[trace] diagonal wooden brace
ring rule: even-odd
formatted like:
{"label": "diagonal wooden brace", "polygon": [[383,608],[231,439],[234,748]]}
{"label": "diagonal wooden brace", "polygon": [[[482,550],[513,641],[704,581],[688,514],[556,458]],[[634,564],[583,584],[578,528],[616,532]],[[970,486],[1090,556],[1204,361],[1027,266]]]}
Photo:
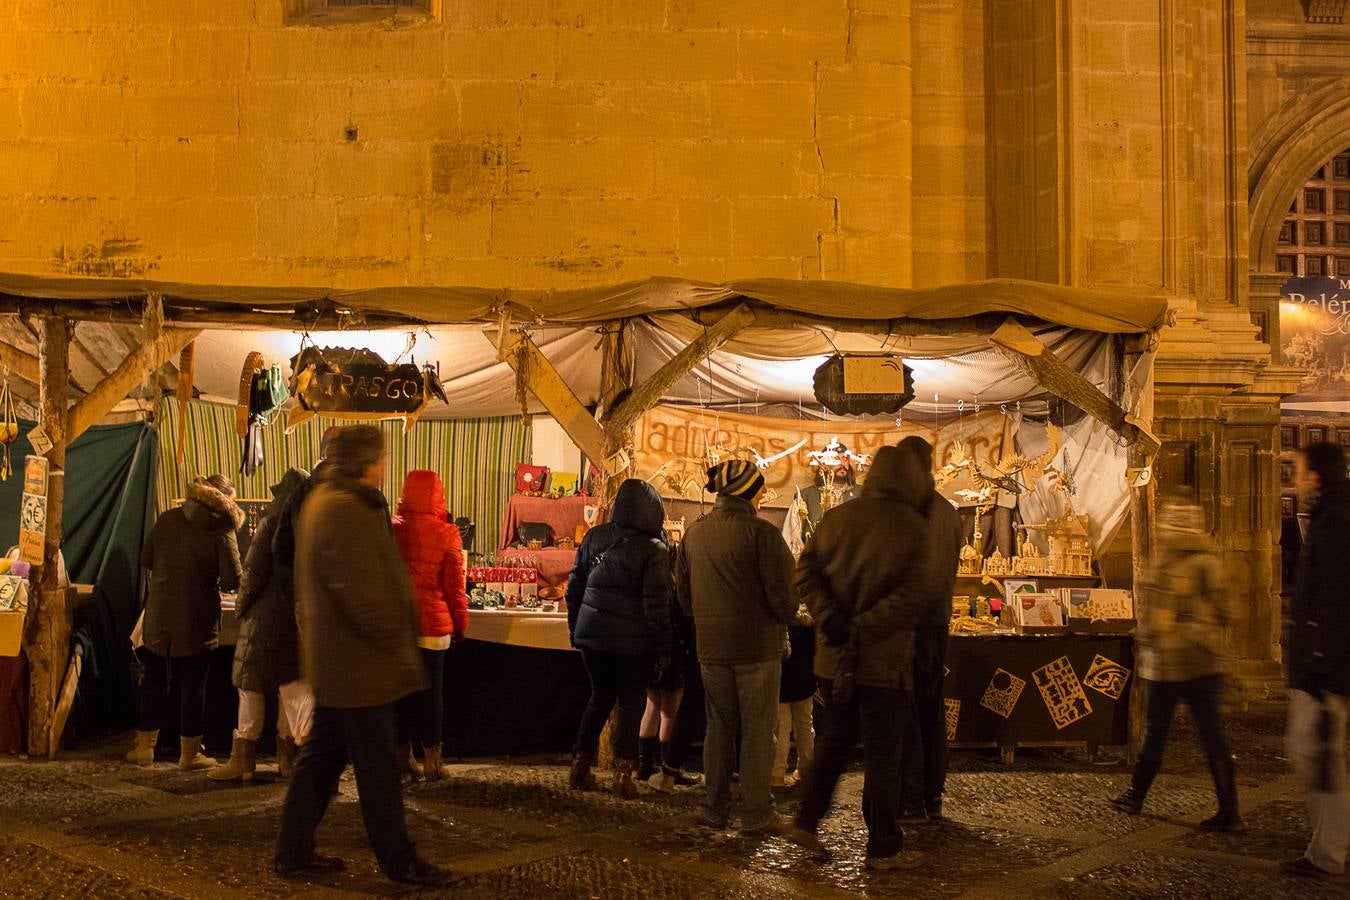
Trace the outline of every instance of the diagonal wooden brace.
{"label": "diagonal wooden brace", "polygon": [[665,393],[711,354],[755,321],[755,312],[746,304],[742,303],[707,329],[642,383],[634,388],[628,396],[606,419],[605,430],[612,443],[621,446],[621,438],[645,412],[660,402]]}
{"label": "diagonal wooden brace", "polygon": [[1146,459],[1152,459],[1160,448],[1160,441],[1144,424],[1128,414],[1123,408],[1059,358],[1027,329],[1010,318],[989,339],[996,349],[1049,392],[1073,404],[1120,435]]}
{"label": "diagonal wooden brace", "polygon": [[92,389],[69,410],[67,418],[66,441],[71,443],[90,426],[96,423],[128,395],[133,388],[143,380],[147,371],[156,371],[171,360],[202,332],[195,329],[172,329],[163,331],[155,340],[142,343],[115,370]]}
{"label": "diagonal wooden brace", "polygon": [[552,365],[527,335],[509,330],[499,334],[495,340],[500,358],[520,375],[523,360],[524,376],[527,387],[539,400],[577,446],[597,465],[606,466],[612,453],[605,432]]}

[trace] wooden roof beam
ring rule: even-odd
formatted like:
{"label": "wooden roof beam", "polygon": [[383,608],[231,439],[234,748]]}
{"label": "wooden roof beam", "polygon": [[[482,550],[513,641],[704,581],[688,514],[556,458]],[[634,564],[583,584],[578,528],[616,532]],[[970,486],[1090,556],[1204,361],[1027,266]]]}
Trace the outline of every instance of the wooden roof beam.
{"label": "wooden roof beam", "polygon": [[184,347],[201,334],[200,329],[174,329],[164,331],[157,339],[140,345],[106,378],[88,392],[80,401],[70,408],[67,419],[66,440],[71,443],[90,426],[95,424],[107,414],[144,380],[147,372],[156,372],[167,363],[175,359]]}
{"label": "wooden roof beam", "polygon": [[1145,457],[1151,459],[1160,449],[1161,443],[1145,424],[1132,417],[1112,399],[1058,357],[1026,328],[1010,318],[989,339],[997,350],[1046,390],[1076,406],[1124,438]]}
{"label": "wooden roof beam", "polygon": [[40,381],[38,357],[7,343],[0,343],[0,365],[5,367],[22,379],[36,385]]}

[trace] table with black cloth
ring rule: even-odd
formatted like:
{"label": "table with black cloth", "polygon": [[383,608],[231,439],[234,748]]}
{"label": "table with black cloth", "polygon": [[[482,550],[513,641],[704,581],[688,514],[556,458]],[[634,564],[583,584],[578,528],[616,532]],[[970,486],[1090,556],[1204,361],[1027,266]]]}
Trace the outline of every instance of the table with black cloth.
{"label": "table with black cloth", "polygon": [[953,635],[949,641],[945,687],[949,740],[955,745],[998,745],[1007,761],[1016,746],[1051,746],[1059,744],[1084,744],[1091,750],[1103,745],[1127,745],[1131,739],[1131,697],[1135,682],[1133,637],[1128,634],[1059,634],[1051,635]]}

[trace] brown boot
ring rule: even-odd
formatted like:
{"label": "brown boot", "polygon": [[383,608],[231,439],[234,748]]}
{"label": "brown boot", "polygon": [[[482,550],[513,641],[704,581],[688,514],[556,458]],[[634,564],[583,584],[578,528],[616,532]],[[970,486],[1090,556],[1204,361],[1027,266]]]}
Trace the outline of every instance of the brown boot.
{"label": "brown boot", "polygon": [[159,735],[159,730],[147,731],[138,731],[135,734],[136,745],[134,749],[125,755],[126,762],[134,763],[143,766],[153,766],[155,746]]}
{"label": "brown boot", "polygon": [[279,777],[284,780],[290,778],[294,772],[298,748],[293,738],[278,738],[276,753]]}
{"label": "brown boot", "polygon": [[442,764],[442,745],[424,747],[424,756],[423,771],[427,781],[444,780],[449,780],[451,773],[449,766]]}
{"label": "brown boot", "polygon": [[573,754],[573,760],[569,774],[569,789],[581,791],[593,789],[595,785],[595,778],[591,770],[594,760],[594,753],[580,751]]}
{"label": "brown boot", "polygon": [[202,752],[202,735],[190,737],[180,737],[180,756],[178,764],[180,770],[189,771],[208,769],[217,766],[217,761]]}
{"label": "brown boot", "polygon": [[207,774],[209,779],[216,781],[252,781],[256,767],[256,753],[257,741],[235,737],[233,743],[231,756],[223,765],[210,769]]}
{"label": "brown boot", "polygon": [[411,743],[400,745],[399,754],[400,764],[406,774],[414,781],[421,780],[423,773],[422,768],[418,763],[414,755],[412,748]]}
{"label": "brown boot", "polygon": [[632,799],[638,796],[638,792],[634,778],[634,771],[635,763],[631,760],[618,759],[615,763],[614,794],[623,799]]}

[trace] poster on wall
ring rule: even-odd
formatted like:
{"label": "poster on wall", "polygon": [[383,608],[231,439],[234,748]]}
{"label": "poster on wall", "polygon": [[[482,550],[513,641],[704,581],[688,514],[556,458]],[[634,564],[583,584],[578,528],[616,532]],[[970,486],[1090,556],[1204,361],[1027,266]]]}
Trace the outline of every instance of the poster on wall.
{"label": "poster on wall", "polygon": [[1314,276],[1306,277],[1293,276],[1286,281],[1281,291],[1280,314],[1281,353],[1285,364],[1307,370],[1296,395],[1286,398],[1285,402],[1350,400],[1350,278]]}
{"label": "poster on wall", "polygon": [[[945,461],[956,446],[981,459],[1002,454],[1005,440],[1010,437],[1011,419],[996,410],[988,410],[936,428],[906,421],[897,427],[894,419],[866,422],[785,419],[663,405],[650,410],[639,421],[635,429],[634,456],[637,477],[652,480],[664,496],[698,499],[705,480],[708,450],[729,456],[775,458],[764,472],[767,487],[777,495],[767,506],[788,507],[796,488],[807,488],[814,482],[814,469],[809,454],[837,438],[852,454],[871,458],[881,446],[893,445],[909,435],[919,435],[934,445],[936,460]],[[966,482],[957,480],[946,487],[957,490]]]}

